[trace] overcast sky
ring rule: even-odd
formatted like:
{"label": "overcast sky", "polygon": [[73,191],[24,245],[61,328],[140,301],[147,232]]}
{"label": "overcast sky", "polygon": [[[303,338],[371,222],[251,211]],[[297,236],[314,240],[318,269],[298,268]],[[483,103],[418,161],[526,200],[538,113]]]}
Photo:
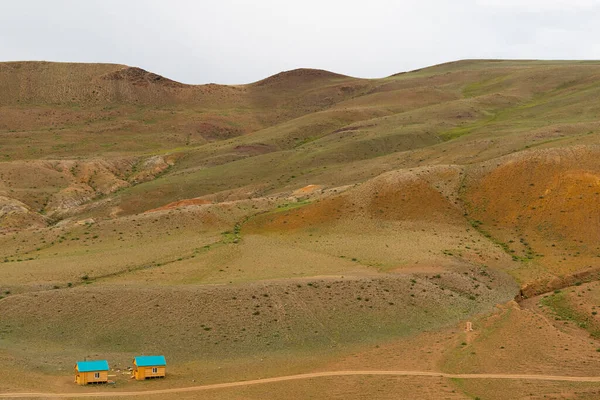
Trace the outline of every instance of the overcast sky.
{"label": "overcast sky", "polygon": [[600,0],[293,0],[162,0],[38,0],[0,1],[0,61],[35,60],[120,63],[143,68],[185,83],[249,83],[281,71],[302,67],[319,68],[359,77],[381,77],[438,63],[468,58],[600,59]]}

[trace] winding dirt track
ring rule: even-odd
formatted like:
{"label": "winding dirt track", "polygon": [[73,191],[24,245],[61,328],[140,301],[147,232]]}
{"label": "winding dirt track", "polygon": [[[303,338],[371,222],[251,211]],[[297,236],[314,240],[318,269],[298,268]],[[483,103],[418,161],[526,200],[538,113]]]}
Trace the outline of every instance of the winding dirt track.
{"label": "winding dirt track", "polygon": [[600,377],[561,376],[545,375],[499,374],[456,374],[436,372],[416,371],[402,371],[366,370],[364,371],[328,371],[277,377],[244,381],[197,386],[146,391],[135,391],[123,392],[113,391],[109,392],[65,393],[0,393],[0,398],[71,398],[106,397],[144,396],[190,392],[255,385],[260,384],[325,377],[352,376],[412,376],[467,379],[502,379],[556,381],[583,382],[600,382]]}

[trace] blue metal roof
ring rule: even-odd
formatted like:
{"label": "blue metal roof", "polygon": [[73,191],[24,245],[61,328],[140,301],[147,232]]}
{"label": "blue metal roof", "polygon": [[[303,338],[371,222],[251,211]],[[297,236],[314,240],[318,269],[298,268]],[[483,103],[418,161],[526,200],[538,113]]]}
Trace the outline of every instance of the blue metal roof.
{"label": "blue metal roof", "polygon": [[136,365],[141,367],[160,366],[166,366],[166,362],[165,357],[161,355],[162,356],[138,356],[133,359],[135,359],[135,363]]}
{"label": "blue metal roof", "polygon": [[105,360],[94,360],[92,361],[77,361],[77,368],[79,372],[84,372],[105,371],[109,371],[109,363]]}

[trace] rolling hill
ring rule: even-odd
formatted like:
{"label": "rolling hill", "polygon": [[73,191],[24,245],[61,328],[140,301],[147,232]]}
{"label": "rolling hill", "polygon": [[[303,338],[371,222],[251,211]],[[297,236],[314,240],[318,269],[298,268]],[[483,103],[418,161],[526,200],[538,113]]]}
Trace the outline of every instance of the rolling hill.
{"label": "rolling hill", "polygon": [[[346,367],[424,368],[453,373],[544,373],[557,375],[600,371],[596,306],[600,261],[600,62],[576,61],[462,60],[378,79],[359,79],[321,70],[297,69],[244,85],[185,85],[133,66],[34,62],[0,63],[0,371],[0,392],[37,390],[60,392],[89,390],[70,385],[72,362],[83,357],[110,358],[115,369],[117,386],[137,390],[125,373],[129,360],[137,353],[166,353],[171,378],[143,387],[184,387],[191,379],[209,383]],[[520,398],[528,387],[521,382],[505,390],[494,384],[441,380],[440,387],[429,388],[428,396],[456,394],[486,398]],[[540,387],[540,395],[570,394],[574,387],[559,383]],[[594,398],[598,384],[577,387],[580,398]],[[476,331],[468,334],[459,329],[466,320],[475,321]],[[381,349],[401,351],[404,357],[386,358]],[[382,385],[388,396],[394,394],[394,383]],[[25,370],[35,378],[22,381]],[[264,398],[260,391],[246,398]]]}

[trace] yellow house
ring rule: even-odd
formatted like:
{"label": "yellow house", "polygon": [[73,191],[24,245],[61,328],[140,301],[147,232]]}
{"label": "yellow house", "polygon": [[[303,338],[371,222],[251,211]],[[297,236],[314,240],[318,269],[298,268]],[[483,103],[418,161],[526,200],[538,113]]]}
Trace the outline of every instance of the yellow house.
{"label": "yellow house", "polygon": [[136,356],[133,361],[133,370],[134,376],[136,380],[142,380],[150,378],[160,378],[165,377],[166,373],[166,361],[164,356]]}
{"label": "yellow house", "polygon": [[80,385],[84,385],[92,383],[107,383],[108,379],[109,363],[105,360],[95,360],[93,361],[78,361],[75,366],[75,382]]}

